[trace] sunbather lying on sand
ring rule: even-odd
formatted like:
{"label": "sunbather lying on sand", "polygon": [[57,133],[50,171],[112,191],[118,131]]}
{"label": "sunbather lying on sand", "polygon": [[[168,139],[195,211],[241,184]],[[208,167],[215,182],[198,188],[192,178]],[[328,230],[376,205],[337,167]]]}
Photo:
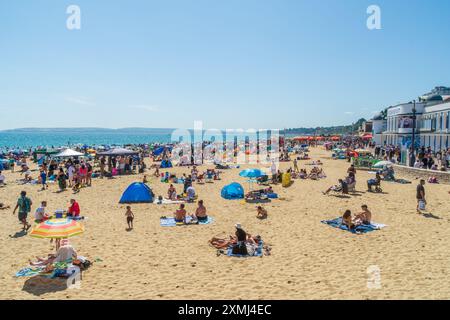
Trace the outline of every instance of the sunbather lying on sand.
{"label": "sunbather lying on sand", "polygon": [[45,266],[49,264],[51,264],[55,262],[62,262],[66,261],[70,259],[75,259],[77,258],[77,254],[75,250],[72,246],[67,239],[62,239],[60,244],[61,244],[56,253],[56,255],[52,254],[49,254],[47,258],[44,258],[36,257],[37,261],[32,263],[31,259],[29,262],[31,266]]}
{"label": "sunbather lying on sand", "polygon": [[330,187],[322,194],[327,195],[330,191],[341,192],[344,194],[348,194],[348,184],[344,181],[341,179],[338,180],[339,184],[338,185],[334,185]]}
{"label": "sunbather lying on sand", "polygon": [[0,210],[5,210],[10,208],[9,204],[8,206],[7,206],[2,203],[0,203]]}

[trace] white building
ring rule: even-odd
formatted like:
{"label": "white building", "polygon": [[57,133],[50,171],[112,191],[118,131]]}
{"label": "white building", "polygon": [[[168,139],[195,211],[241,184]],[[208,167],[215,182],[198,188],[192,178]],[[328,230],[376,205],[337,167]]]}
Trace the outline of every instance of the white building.
{"label": "white building", "polygon": [[413,133],[413,110],[414,104],[416,109],[415,138],[415,143],[416,147],[421,146],[430,147],[434,151],[450,148],[450,88],[442,87],[437,87],[430,92],[421,96],[415,104],[411,102],[389,107],[384,118],[381,113],[375,116],[373,120],[373,139],[379,145],[393,145],[400,146],[402,150],[407,150],[411,145]]}

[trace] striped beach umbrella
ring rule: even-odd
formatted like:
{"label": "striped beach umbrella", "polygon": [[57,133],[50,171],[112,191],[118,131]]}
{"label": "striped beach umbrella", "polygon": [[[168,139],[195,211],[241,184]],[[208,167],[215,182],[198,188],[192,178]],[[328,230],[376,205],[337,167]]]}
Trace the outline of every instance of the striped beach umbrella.
{"label": "striped beach umbrella", "polygon": [[34,226],[30,234],[30,236],[38,238],[65,238],[75,236],[80,234],[84,232],[84,228],[82,224],[77,221],[66,218],[61,219],[53,219],[47,220],[38,224]]}

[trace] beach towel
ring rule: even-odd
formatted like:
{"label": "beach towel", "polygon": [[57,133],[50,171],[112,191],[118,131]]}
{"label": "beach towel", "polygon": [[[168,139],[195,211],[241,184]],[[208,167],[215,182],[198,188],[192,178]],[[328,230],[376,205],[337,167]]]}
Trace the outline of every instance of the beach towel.
{"label": "beach towel", "polygon": [[337,228],[354,233],[365,233],[370,232],[375,230],[379,230],[385,227],[386,227],[386,225],[373,222],[369,225],[361,225],[356,227],[355,230],[349,230],[349,228],[345,225],[341,225],[342,218],[340,217],[332,220],[325,220],[321,221],[322,223],[327,224],[335,228]]}
{"label": "beach towel", "polygon": [[269,199],[276,199],[278,198],[278,194],[276,193],[268,193],[267,196]]}
{"label": "beach towel", "polygon": [[45,266],[28,266],[30,267],[26,267],[18,271],[15,275],[15,277],[31,277],[39,274],[45,270]]}
{"label": "beach towel", "polygon": [[[188,216],[187,215],[186,220],[188,224],[181,223],[177,223],[173,217],[161,218],[160,221],[160,225],[164,227],[184,226],[195,225],[197,224],[189,224],[192,220],[192,217]],[[208,217],[206,221],[199,221],[198,225],[204,225],[212,223],[214,221],[213,217],[209,216]]]}
{"label": "beach towel", "polygon": [[234,254],[232,252],[233,247],[232,246],[228,247],[227,252],[227,256],[238,257],[242,258],[253,257],[259,257],[263,256],[263,241],[261,240],[256,248],[252,248],[248,243],[247,246],[247,250],[250,254],[252,252],[253,254],[246,255]]}
{"label": "beach towel", "polygon": [[185,201],[181,200],[175,200],[165,199],[166,198],[162,199],[161,203],[157,203],[160,201],[157,199],[155,199],[153,203],[154,204],[178,204],[185,203]]}

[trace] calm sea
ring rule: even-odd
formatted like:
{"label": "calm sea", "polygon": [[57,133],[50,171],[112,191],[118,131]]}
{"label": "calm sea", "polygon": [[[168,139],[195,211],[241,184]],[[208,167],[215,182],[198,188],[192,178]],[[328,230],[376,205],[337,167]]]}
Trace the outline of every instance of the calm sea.
{"label": "calm sea", "polygon": [[[139,128],[117,129],[75,128],[59,129],[21,129],[5,131],[0,131],[0,149],[5,148],[26,148],[42,146],[43,147],[53,147],[68,146],[80,144],[91,146],[98,145],[117,145],[134,144],[165,143],[170,142],[174,129],[147,129]],[[234,134],[240,140],[244,140],[249,137],[244,134]]]}
{"label": "calm sea", "polygon": [[76,131],[61,132],[60,130],[54,131],[48,131],[6,132],[0,132],[0,148],[6,147],[13,148],[25,148],[41,146],[52,147],[65,146],[78,144],[97,145],[108,145],[141,144],[159,142],[169,142],[171,137],[171,133],[150,133],[110,132],[101,130],[84,132]]}

